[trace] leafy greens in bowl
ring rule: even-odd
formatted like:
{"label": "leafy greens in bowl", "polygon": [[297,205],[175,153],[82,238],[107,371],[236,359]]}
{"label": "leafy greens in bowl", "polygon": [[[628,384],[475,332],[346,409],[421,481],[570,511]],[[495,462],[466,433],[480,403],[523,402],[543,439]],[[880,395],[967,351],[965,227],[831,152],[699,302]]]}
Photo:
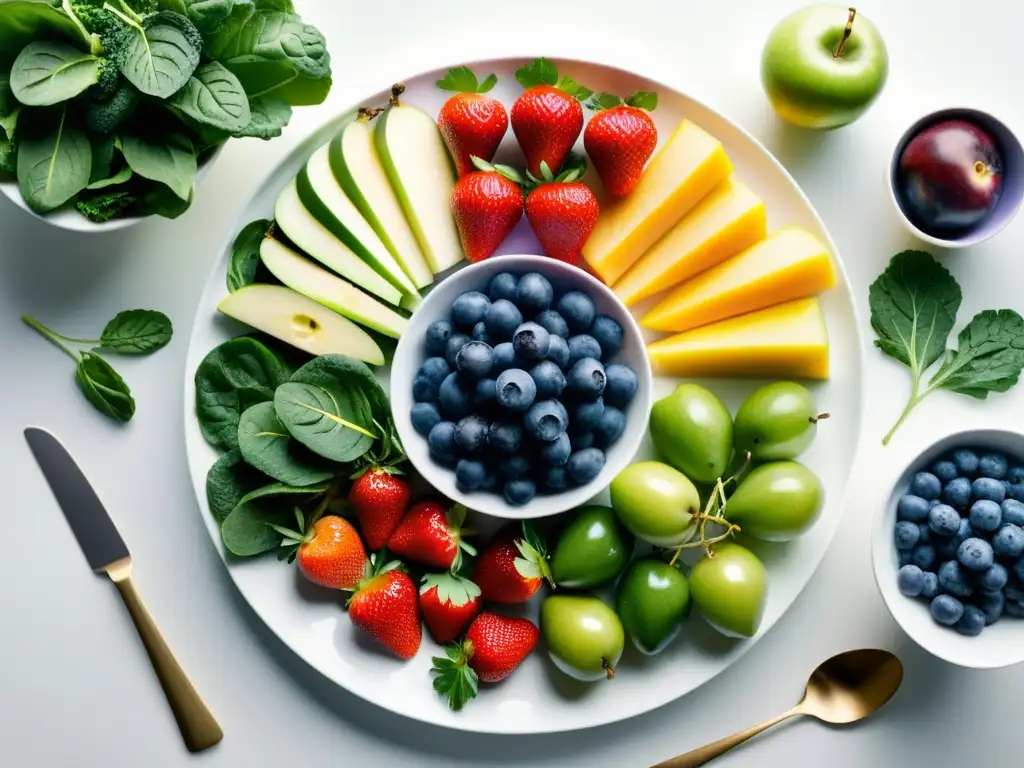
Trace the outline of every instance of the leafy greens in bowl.
{"label": "leafy greens in bowl", "polygon": [[0,0],[0,174],[16,177],[20,196],[28,209],[41,214],[72,206],[93,223],[153,214],[175,219],[191,206],[198,169],[231,137],[275,138],[290,121],[293,106],[320,104],[331,88],[330,58],[321,32],[298,17],[290,0]]}

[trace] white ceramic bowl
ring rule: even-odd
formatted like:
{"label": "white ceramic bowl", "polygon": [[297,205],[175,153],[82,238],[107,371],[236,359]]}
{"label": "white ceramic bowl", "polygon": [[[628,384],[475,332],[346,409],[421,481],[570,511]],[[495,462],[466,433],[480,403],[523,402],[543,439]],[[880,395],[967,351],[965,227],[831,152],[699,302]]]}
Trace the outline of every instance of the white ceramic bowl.
{"label": "white ceramic bowl", "polygon": [[[471,509],[500,518],[517,519],[538,518],[560,513],[585,503],[609,485],[612,479],[632,461],[646,432],[652,403],[652,375],[640,328],[630,313],[612,291],[583,270],[556,260],[537,255],[502,255],[461,269],[442,281],[429,293],[413,315],[408,328],[399,341],[391,368],[390,396],[396,425],[408,457],[418,472],[439,492]],[[413,429],[410,414],[413,403],[411,388],[414,376],[427,356],[424,339],[427,327],[438,319],[450,319],[451,304],[459,294],[471,290],[486,291],[490,279],[501,271],[519,275],[538,271],[550,280],[558,293],[576,289],[586,293],[594,301],[598,314],[606,314],[619,322],[623,330],[623,344],[614,361],[627,364],[635,371],[638,382],[637,393],[625,410],[626,428],[620,439],[607,450],[605,466],[593,482],[555,494],[538,493],[534,500],[523,506],[510,505],[501,495],[484,491],[465,493],[456,488],[454,471],[431,460],[426,439]]]}
{"label": "white ceramic bowl", "polygon": [[932,620],[927,601],[905,597],[897,588],[898,561],[894,541],[897,500],[907,492],[912,476],[917,472],[926,470],[938,460],[958,448],[996,451],[1006,454],[1013,464],[1024,463],[1024,434],[1000,430],[971,430],[953,434],[939,441],[920,454],[900,476],[885,507],[876,518],[872,536],[872,555],[875,578],[883,598],[894,619],[915,642],[933,655],[958,666],[981,669],[1006,667],[1024,661],[1024,620],[1006,616],[976,637],[963,636],[952,628],[940,625]]}

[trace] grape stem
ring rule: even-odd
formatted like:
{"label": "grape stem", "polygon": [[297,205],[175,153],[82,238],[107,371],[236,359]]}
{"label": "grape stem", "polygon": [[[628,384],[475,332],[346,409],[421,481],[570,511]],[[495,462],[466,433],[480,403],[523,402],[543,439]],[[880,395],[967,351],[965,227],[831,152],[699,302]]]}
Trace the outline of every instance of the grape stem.
{"label": "grape stem", "polygon": [[[692,518],[692,524],[696,525],[698,530],[698,537],[696,541],[689,541],[672,548],[674,554],[668,564],[674,568],[684,549],[702,547],[709,558],[714,556],[712,546],[725,540],[741,530],[740,526],[731,523],[723,516],[728,501],[725,492],[725,485],[730,482],[737,482],[741,474],[750,463],[750,455],[747,451],[745,463],[738,472],[724,481],[720,477],[716,482],[703,511],[694,512]],[[714,523],[727,528],[721,535],[707,538],[706,528],[708,523]]]}

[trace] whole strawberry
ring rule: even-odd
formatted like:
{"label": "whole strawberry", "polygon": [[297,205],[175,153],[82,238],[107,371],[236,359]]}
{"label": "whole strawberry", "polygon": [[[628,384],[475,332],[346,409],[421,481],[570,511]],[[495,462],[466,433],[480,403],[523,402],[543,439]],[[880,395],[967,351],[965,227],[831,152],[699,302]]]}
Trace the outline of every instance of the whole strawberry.
{"label": "whole strawberry", "polygon": [[530,523],[524,523],[520,526],[510,525],[500,530],[480,556],[473,571],[472,580],[480,587],[482,600],[489,603],[506,604],[522,603],[531,598],[539,589],[545,578],[553,584],[553,580],[548,562],[545,544],[536,529]]}
{"label": "whole strawberry", "polygon": [[391,465],[380,466],[370,465],[356,472],[348,497],[349,506],[355,512],[365,545],[372,551],[384,548],[393,532],[399,524],[408,507],[412,494],[409,484],[400,476],[402,471]]}
{"label": "whole strawberry", "polygon": [[649,113],[657,107],[657,94],[652,92],[636,92],[627,98],[624,103],[615,94],[603,93],[595,96],[587,106],[597,112],[587,125],[584,135],[584,147],[607,192],[617,198],[631,193],[639,181],[647,162],[656,148],[658,137],[656,126]]}
{"label": "whole strawberry", "polygon": [[441,644],[450,643],[460,636],[481,608],[480,593],[479,587],[467,579],[447,573],[425,575],[420,589],[419,604],[423,620],[434,639]]}
{"label": "whole strawberry", "polygon": [[486,95],[497,82],[496,75],[490,74],[481,83],[468,67],[460,67],[448,71],[447,75],[436,83],[439,89],[457,92],[445,102],[438,115],[438,126],[452,156],[460,177],[475,170],[470,158],[475,156],[487,161],[491,160],[508,129],[509,121],[505,108],[498,100]]}
{"label": "whole strawberry", "polygon": [[589,187],[577,180],[582,173],[582,167],[573,168],[556,177],[553,176],[545,163],[542,167],[543,180],[528,193],[525,204],[526,216],[540,244],[548,256],[572,264],[579,264],[581,260],[581,250],[595,227],[600,209],[598,201]]}
{"label": "whole strawberry", "polygon": [[417,589],[409,575],[402,571],[398,560],[382,564],[376,563],[371,575],[360,582],[347,604],[349,615],[354,625],[369,634],[400,659],[409,659],[415,655],[421,643],[422,633],[418,610]]}
{"label": "whole strawberry", "polygon": [[539,58],[515,72],[516,79],[526,90],[514,103],[511,110],[512,129],[525,155],[529,172],[540,177],[542,161],[557,174],[563,162],[577,140],[583,128],[584,118],[580,101],[589,98],[593,92],[565,76],[560,77],[554,66],[544,58]]}
{"label": "whole strawberry", "polygon": [[463,551],[475,556],[476,550],[462,539],[461,530],[466,514],[466,508],[458,504],[447,510],[437,502],[425,501],[412,506],[389,540],[388,547],[395,554],[433,568],[456,571],[461,564]]}
{"label": "whole strawberry", "polygon": [[310,520],[308,524],[304,523],[302,513],[296,508],[298,531],[271,524],[272,528],[284,536],[282,557],[287,557],[290,562],[296,559],[301,573],[311,582],[325,587],[352,591],[365,577],[368,565],[366,550],[355,528],[344,518],[334,515],[329,515]]}
{"label": "whole strawberry", "polygon": [[523,181],[515,169],[500,165],[492,165],[474,156],[474,164],[480,169],[460,177],[451,193],[451,208],[467,260],[474,263],[490,257],[514,228],[523,215],[523,193],[519,185]]}
{"label": "whole strawberry", "polygon": [[491,613],[483,613],[474,620],[462,642],[444,647],[446,657],[434,657],[432,672],[435,676],[434,687],[441,695],[447,697],[451,710],[458,711],[478,692],[478,681],[489,683],[500,682],[509,676],[536,647],[539,634],[538,628],[528,619],[506,617]]}

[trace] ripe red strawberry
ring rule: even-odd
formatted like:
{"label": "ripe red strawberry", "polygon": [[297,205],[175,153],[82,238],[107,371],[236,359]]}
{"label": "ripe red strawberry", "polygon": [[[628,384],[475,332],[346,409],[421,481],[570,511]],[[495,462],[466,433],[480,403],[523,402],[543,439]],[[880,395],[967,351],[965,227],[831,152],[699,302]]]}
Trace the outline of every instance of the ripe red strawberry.
{"label": "ripe red strawberry", "polygon": [[372,575],[361,582],[347,604],[349,615],[354,625],[371,635],[400,659],[409,659],[415,655],[421,643],[422,633],[419,616],[416,587],[409,575],[400,570],[401,564],[396,560],[382,565],[378,563]]}
{"label": "ripe red strawberry", "polygon": [[287,557],[290,562],[297,558],[299,569],[309,581],[325,587],[351,591],[365,578],[368,565],[367,554],[355,528],[344,518],[334,515],[329,515],[313,519],[305,525],[301,511],[296,507],[298,530],[294,531],[272,524],[273,529],[284,536],[282,557]]}
{"label": "ripe red strawberry", "polygon": [[408,507],[413,492],[407,481],[400,477],[401,471],[392,465],[378,466],[370,465],[356,474],[348,495],[349,506],[355,512],[365,544],[372,552],[384,548],[393,532],[399,524]]}
{"label": "ripe red strawberry", "polygon": [[637,185],[647,162],[655,150],[658,137],[656,126],[648,113],[657,107],[657,94],[652,92],[635,92],[623,102],[614,94],[602,93],[592,99],[588,107],[598,112],[587,125],[584,135],[584,146],[605,188],[610,195],[618,197],[630,194]]}
{"label": "ripe red strawberry", "polygon": [[475,156],[487,162],[492,159],[508,128],[509,120],[504,106],[496,99],[485,94],[493,88],[497,81],[495,74],[488,75],[483,82],[478,82],[476,75],[467,67],[460,67],[448,71],[447,75],[436,83],[439,89],[457,92],[445,102],[438,115],[438,126],[452,156],[460,177],[475,170],[470,157]]}
{"label": "ripe red strawberry", "polygon": [[451,208],[467,259],[473,263],[489,258],[514,228],[523,215],[523,193],[519,185],[521,179],[515,170],[507,166],[493,166],[475,157],[476,165],[481,169],[461,177],[453,188],[451,196]]}
{"label": "ripe red strawberry", "polygon": [[482,599],[487,603],[512,604],[525,602],[537,592],[545,578],[554,584],[547,558],[546,547],[540,535],[530,523],[524,523],[520,526],[510,525],[499,531],[478,559],[471,579],[480,587]]}
{"label": "ripe red strawberry", "polygon": [[466,513],[466,507],[456,504],[448,511],[435,501],[425,501],[414,505],[408,512],[390,538],[388,547],[394,554],[434,568],[456,571],[461,563],[463,550],[474,556],[477,552],[471,545],[462,540],[461,529]]}
{"label": "ripe red strawberry", "polygon": [[424,622],[434,639],[441,644],[450,643],[460,636],[481,608],[480,589],[476,584],[464,578],[447,573],[425,575],[420,591],[419,603]]}
{"label": "ripe red strawberry", "polygon": [[535,648],[539,634],[538,628],[528,619],[506,617],[491,613],[483,613],[474,620],[463,642],[445,646],[445,657],[434,657],[432,672],[435,676],[434,689],[447,698],[450,708],[455,711],[460,710],[468,700],[476,696],[478,688],[478,680],[487,683],[500,682],[510,675]]}
{"label": "ripe red strawberry", "polygon": [[590,97],[593,93],[566,76],[559,77],[556,68],[544,58],[539,58],[516,71],[516,79],[526,90],[514,103],[511,110],[511,122],[514,133],[526,157],[528,171],[539,178],[543,161],[553,173],[558,173],[565,159],[577,140],[583,128],[584,117],[580,101]]}
{"label": "ripe red strawberry", "polygon": [[527,218],[539,242],[548,256],[572,264],[578,264],[581,260],[581,250],[595,227],[599,212],[599,203],[591,190],[577,179],[582,175],[582,168],[573,168],[557,177],[545,172],[543,182],[533,188],[527,196],[525,206]]}

